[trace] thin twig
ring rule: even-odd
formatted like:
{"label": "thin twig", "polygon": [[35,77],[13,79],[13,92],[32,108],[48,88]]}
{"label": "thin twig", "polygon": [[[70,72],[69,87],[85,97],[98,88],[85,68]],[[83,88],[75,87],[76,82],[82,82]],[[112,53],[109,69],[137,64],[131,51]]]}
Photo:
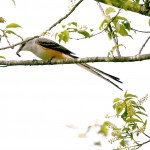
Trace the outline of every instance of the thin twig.
{"label": "thin twig", "polygon": [[146,33],[150,33],[150,31],[145,31],[139,30],[132,28],[130,29],[137,32]]}
{"label": "thin twig", "polygon": [[104,17],[105,17],[105,13],[104,10],[99,2],[97,3],[101,12]]}
{"label": "thin twig", "polygon": [[[118,39],[115,35],[112,28],[111,24],[112,20],[108,25],[108,27],[110,31],[110,32],[112,35],[113,40],[116,46],[117,44],[118,46]],[[98,5],[101,11],[103,16],[105,17],[106,16],[104,11],[100,3],[98,3]],[[116,50],[118,56],[121,57],[121,54],[119,50],[119,47],[117,47]],[[120,10],[119,8],[119,14],[120,12],[121,8]]]}
{"label": "thin twig", "polygon": [[143,132],[144,135],[150,139],[150,136]]}
{"label": "thin twig", "polygon": [[12,50],[13,48],[10,43],[6,34],[4,30],[0,29],[0,31],[4,34],[0,36],[2,37],[6,37],[5,38],[9,46],[11,46]]}
{"label": "thin twig", "polygon": [[143,144],[136,145],[137,148],[135,149],[138,149],[145,144],[149,143],[150,141],[149,139],[148,141],[141,143]]}
{"label": "thin twig", "polygon": [[75,40],[80,40],[90,38],[94,37],[100,34],[105,31],[105,28],[99,32],[95,33],[96,34],[91,34],[90,37],[86,37],[78,38],[74,38],[70,37],[70,39]]}
{"label": "thin twig", "polygon": [[[149,134],[148,136],[144,131],[143,134],[144,135],[148,138],[150,139],[150,138]],[[138,125],[137,128],[138,129],[139,129]]]}
{"label": "thin twig", "polygon": [[117,45],[116,50],[117,54],[120,58],[121,56],[121,54],[119,50],[119,46],[117,46],[118,44],[118,39],[115,35],[112,29],[112,27],[110,23],[108,26],[112,35],[113,40],[115,44],[116,47]]}
{"label": "thin twig", "polygon": [[[78,7],[81,2],[83,2],[83,0],[79,0],[81,1],[78,1],[78,3],[76,3],[72,9],[63,17],[61,18],[51,26],[47,29],[46,28],[45,32],[51,31],[50,30],[56,26],[56,25],[60,23],[70,15],[74,12],[74,10]],[[38,38],[42,36],[41,34],[39,35],[37,35],[28,39],[29,40],[24,40],[15,44],[13,44],[13,45],[0,48],[0,50],[3,50],[11,48],[19,45],[31,40],[35,38]]]}
{"label": "thin twig", "polygon": [[139,55],[140,55],[145,46],[149,40],[150,38],[150,36],[149,36],[144,43],[139,51]]}
{"label": "thin twig", "polygon": [[45,31],[47,32],[49,31],[56,26],[58,24],[59,24],[71,14],[72,14],[73,11],[79,6],[82,1],[83,3],[83,0],[80,0],[79,2],[75,4],[73,8],[68,12],[70,13],[68,13],[63,17],[56,22]]}

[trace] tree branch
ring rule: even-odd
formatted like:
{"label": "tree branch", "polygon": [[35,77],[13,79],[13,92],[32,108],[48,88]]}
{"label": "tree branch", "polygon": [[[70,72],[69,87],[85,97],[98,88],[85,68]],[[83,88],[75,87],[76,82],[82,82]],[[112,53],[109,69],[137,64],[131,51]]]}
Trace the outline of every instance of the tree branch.
{"label": "tree branch", "polygon": [[83,0],[79,0],[70,11],[70,12],[65,15],[65,16],[61,18],[51,26],[46,30],[46,32],[51,30],[53,28],[58,24],[59,24],[70,15],[71,15],[74,10],[79,6],[82,1],[83,3]]}
{"label": "tree branch", "polygon": [[144,43],[141,48],[139,52],[139,56],[141,54],[143,49],[149,40],[150,38],[150,36],[149,36]]}
{"label": "tree branch", "polygon": [[[74,6],[65,16],[61,18],[52,25],[47,29],[46,29],[44,33],[46,33],[56,26],[56,25],[60,23],[70,15],[74,12],[74,10],[78,7],[81,2],[83,2],[83,0],[79,0]],[[13,45],[0,48],[0,50],[6,50],[4,49],[14,48],[14,47],[26,42],[31,40],[35,38],[39,38],[39,37],[43,36],[43,32],[42,34],[38,35],[35,36],[28,39],[29,40],[24,40],[15,44],[13,44]]]}
{"label": "tree branch", "polygon": [[145,31],[139,30],[132,28],[130,29],[136,32],[146,33],[150,33],[150,31]]}
{"label": "tree branch", "polygon": [[145,54],[141,55],[132,56],[120,57],[114,57],[116,58],[110,57],[89,57],[85,58],[71,59],[61,60],[57,60],[53,59],[50,63],[50,61],[38,60],[7,60],[9,61],[4,60],[0,60],[0,66],[14,66],[21,65],[25,66],[28,65],[32,66],[43,65],[50,65],[67,64],[71,64],[84,63],[101,62],[130,62],[141,61],[145,60],[150,59],[150,54]]}

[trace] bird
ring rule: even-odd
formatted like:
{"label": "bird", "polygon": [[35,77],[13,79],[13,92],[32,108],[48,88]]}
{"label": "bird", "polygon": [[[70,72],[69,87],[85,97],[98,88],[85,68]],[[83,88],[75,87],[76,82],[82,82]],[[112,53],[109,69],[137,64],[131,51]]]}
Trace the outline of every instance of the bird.
{"label": "bird", "polygon": [[[45,38],[40,37],[30,40],[30,37],[29,37],[24,40],[28,42],[23,42],[20,46],[17,52],[16,53],[19,57],[19,52],[23,50],[24,51],[29,51],[31,52],[39,58],[45,61],[49,61],[53,59],[60,60],[64,59],[77,58],[75,59],[79,58],[74,53],[63,46],[52,40]],[[116,81],[120,83],[123,83],[118,77],[114,76],[103,71],[90,65],[86,63],[84,63],[78,64],[80,63],[76,64],[81,67],[99,77],[105,80],[113,85],[119,89],[122,90],[117,84],[113,82],[114,81]],[[110,79],[114,80],[112,82]]]}

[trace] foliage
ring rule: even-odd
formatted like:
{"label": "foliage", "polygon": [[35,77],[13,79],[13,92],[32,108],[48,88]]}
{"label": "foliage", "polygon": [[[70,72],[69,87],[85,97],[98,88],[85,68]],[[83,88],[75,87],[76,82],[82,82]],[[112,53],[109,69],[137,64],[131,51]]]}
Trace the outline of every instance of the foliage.
{"label": "foliage", "polygon": [[[113,108],[115,112],[115,116],[113,117],[117,119],[117,123],[113,123],[109,121],[105,121],[102,125],[96,124],[89,126],[88,129],[84,135],[91,131],[92,128],[98,127],[98,131],[97,134],[101,134],[105,136],[108,136],[111,131],[111,137],[109,141],[111,144],[115,142],[118,142],[119,144],[118,148],[114,148],[114,150],[133,150],[145,144],[145,142],[142,142],[140,138],[141,133],[142,134],[149,138],[150,141],[150,137],[146,134],[145,133],[146,126],[147,124],[147,119],[146,121],[147,114],[145,108],[142,106],[144,102],[148,99],[148,95],[147,94],[143,97],[140,99],[138,99],[138,97],[136,95],[125,92],[123,98],[120,98],[118,97],[113,100]],[[93,144],[98,145],[100,145],[100,141],[98,141]],[[113,118],[108,115],[106,115],[106,118]],[[119,124],[119,125],[117,124],[118,122]]]}
{"label": "foliage", "polygon": [[[150,137],[145,132],[147,124],[147,119],[146,121],[147,114],[145,108],[141,105],[148,99],[148,95],[144,96],[141,100],[136,95],[125,92],[123,98],[118,97],[113,100],[113,108],[115,112],[115,117],[120,124],[113,123],[107,120],[101,125],[96,123],[96,124],[89,126],[86,132],[79,136],[84,136],[94,128],[98,128],[98,135],[108,136],[111,131],[111,137],[108,143],[114,143],[118,142],[120,146],[113,150],[126,150],[124,149],[132,150],[137,149],[148,142],[150,142]],[[89,28],[84,25],[80,25],[74,21],[62,26],[62,31],[55,33],[55,39],[58,39],[59,43],[62,41],[67,42],[71,39],[71,36],[79,36],[78,40],[79,39],[83,39],[90,38],[103,32],[107,34],[109,39],[115,41],[112,49],[108,52],[108,56],[114,57],[114,52],[119,50],[120,47],[125,45],[117,42],[119,37],[132,37],[130,34],[133,29],[131,26],[130,21],[125,17],[120,15],[120,9],[135,11],[143,14],[150,15],[150,7],[149,2],[145,0],[143,5],[140,4],[140,0],[95,0],[98,2],[103,2],[120,8],[118,13],[114,7],[109,7],[103,12],[104,18],[98,27],[99,33],[93,34],[95,29]],[[5,38],[10,46],[11,46],[8,39],[9,35],[11,34],[20,38],[23,40],[22,37],[15,32],[15,28],[23,28],[19,24],[15,23],[10,23],[6,25],[5,22],[6,22],[4,18],[0,16],[0,22],[5,27],[0,29],[0,38]],[[140,140],[141,133],[149,139],[148,141],[144,142]],[[101,141],[97,141],[94,143],[97,147],[101,145]],[[12,0],[13,4],[16,6],[15,0]],[[1,59],[6,57],[0,56]],[[107,115],[107,119],[111,117]],[[43,35],[47,34],[45,31]],[[61,19],[60,23],[64,19]],[[150,18],[149,20],[149,26],[150,24]]]}
{"label": "foliage", "polygon": [[[13,30],[12,29],[15,29],[15,28],[21,28],[21,26],[18,24],[17,23],[10,23],[10,24],[6,25],[4,29],[0,29],[1,33],[0,33],[0,37],[4,37],[7,38],[9,36],[9,34],[12,34],[20,38],[23,40],[24,39]],[[5,21],[3,23],[5,22]],[[11,29],[11,30],[10,29]]]}
{"label": "foliage", "polygon": [[127,1],[123,0],[95,0],[98,2],[102,2],[106,3],[110,5],[117,6],[126,10],[130,9],[131,10],[136,11],[140,11],[140,7],[139,0],[135,1],[131,0],[125,0]]}
{"label": "foliage", "polygon": [[115,51],[119,51],[120,46],[124,46],[125,47],[122,43],[118,43],[118,39],[120,36],[125,37],[132,37],[130,34],[130,33],[133,29],[131,26],[130,21],[125,17],[119,15],[120,13],[120,9],[117,13],[116,10],[112,7],[108,7],[104,12],[104,20],[101,21],[99,28],[98,26],[99,32],[100,33],[95,33],[93,32],[97,29],[88,28],[88,27],[84,25],[80,25],[76,22],[71,22],[66,25],[62,25],[62,31],[56,33],[55,35],[55,39],[58,39],[59,43],[62,41],[67,42],[69,42],[70,39],[75,39],[71,35],[75,36],[78,35],[82,35],[81,37],[77,38],[76,39],[82,39],[91,38],[105,31],[105,33],[107,33],[109,39],[115,41],[115,44],[109,52],[108,50],[108,56],[113,56],[113,55]]}
{"label": "foliage", "polygon": [[124,10],[128,10],[138,13],[145,15],[150,16],[149,1],[145,0],[144,1],[140,0],[96,0],[94,1],[100,2],[114,6],[119,8],[123,8]]}
{"label": "foliage", "polygon": [[74,33],[82,35],[84,38],[89,38],[93,35],[92,34],[93,29],[88,29],[88,27],[84,25],[81,26],[80,24],[79,26],[77,22],[71,22],[66,25],[62,25],[62,30],[61,32],[57,32],[55,35],[55,39],[58,37],[59,44],[61,41],[64,41],[65,43],[69,41],[70,37],[70,35]]}
{"label": "foliage", "polygon": [[[136,95],[125,92],[124,97],[122,98],[115,98],[113,107],[115,111],[116,117],[120,119],[124,122],[124,125],[122,127],[112,128],[112,134],[113,138],[110,141],[110,143],[112,143],[116,141],[120,141],[120,146],[123,147],[130,147],[132,150],[133,146],[135,148],[139,146],[140,144],[138,140],[135,139],[139,136],[139,135],[144,133],[147,123],[147,119],[146,121],[145,116],[147,117],[146,111],[142,105],[148,98],[148,95],[144,96],[140,101]],[[131,141],[132,141],[134,145],[132,146],[127,145],[132,142]],[[130,140],[130,143],[129,141]]]}
{"label": "foliage", "polygon": [[[127,18],[123,17],[118,15],[112,18],[111,18],[109,14],[113,12],[116,12],[114,11],[116,10],[111,7],[110,7],[106,9],[105,12],[105,18],[100,25],[99,29],[101,30],[104,29],[107,34],[108,32],[108,36],[111,40],[113,37],[113,36],[118,37],[118,34],[122,36],[129,36],[128,30],[129,32],[131,28],[129,21],[128,22]],[[111,24],[111,28],[110,26]]]}

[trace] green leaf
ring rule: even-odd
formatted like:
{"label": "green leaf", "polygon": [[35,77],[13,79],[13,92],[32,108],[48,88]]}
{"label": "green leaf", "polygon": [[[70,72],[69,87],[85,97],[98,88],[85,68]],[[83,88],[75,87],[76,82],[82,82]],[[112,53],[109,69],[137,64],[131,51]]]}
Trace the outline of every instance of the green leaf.
{"label": "green leaf", "polygon": [[6,20],[2,17],[0,17],[0,23],[4,23],[5,21]]}
{"label": "green leaf", "polygon": [[125,110],[123,114],[122,113],[121,117],[125,122],[128,115],[127,111]]}
{"label": "green leaf", "polygon": [[133,139],[133,133],[130,133],[130,137],[132,141]]}
{"label": "green leaf", "polygon": [[150,27],[150,18],[148,22],[149,24]]}
{"label": "green leaf", "polygon": [[145,128],[147,124],[147,119],[144,123]]}
{"label": "green leaf", "polygon": [[136,105],[137,103],[133,100],[130,101],[131,103]]}
{"label": "green leaf", "polygon": [[118,20],[127,21],[128,21],[127,18],[120,16],[116,16],[114,20],[115,21],[119,22],[118,21]]}
{"label": "green leaf", "polygon": [[107,24],[108,26],[109,21],[105,20],[103,20],[100,25],[99,28],[99,30],[101,30],[106,27]]}
{"label": "green leaf", "polygon": [[91,36],[90,35],[87,31],[78,31],[79,34],[81,34],[87,38]]}
{"label": "green leaf", "polygon": [[140,111],[135,112],[142,115],[149,116],[147,114]]}
{"label": "green leaf", "polygon": [[63,30],[66,26],[67,25],[62,25]]}
{"label": "green leaf", "polygon": [[122,131],[124,131],[129,132],[130,130],[130,128],[124,127]]}
{"label": "green leaf", "polygon": [[119,98],[115,98],[113,101],[113,103],[117,102],[122,99]]}
{"label": "green leaf", "polygon": [[120,106],[116,105],[116,115],[119,116],[119,114],[123,111],[124,107],[122,106]]}
{"label": "green leaf", "polygon": [[140,106],[138,106],[139,108],[145,111],[146,111],[144,107]]}
{"label": "green leaf", "polygon": [[20,38],[21,38],[22,42],[23,40],[23,38],[19,35],[14,32],[15,31],[10,30],[6,30],[5,34],[6,33],[9,34],[13,34]]}
{"label": "green leaf", "polygon": [[116,32],[120,34],[122,36],[128,36],[129,35],[125,28],[126,27],[122,24],[120,24],[120,25],[117,29],[116,27]]}
{"label": "green leaf", "polygon": [[105,123],[104,122],[102,126],[101,124],[100,130],[98,132],[99,135],[100,133],[104,135],[105,136],[109,135],[108,134],[109,129],[108,131],[108,125]]}
{"label": "green leaf", "polygon": [[65,43],[69,41],[69,36],[70,38],[69,33],[69,31],[67,30],[66,30],[62,31],[62,32],[58,34],[59,39],[59,43],[63,40]]}
{"label": "green leaf", "polygon": [[4,56],[0,56],[0,59],[5,59],[5,57]]}
{"label": "green leaf", "polygon": [[124,102],[125,100],[125,102],[129,100],[134,99],[130,97],[129,98],[125,98]]}
{"label": "green leaf", "polygon": [[76,28],[78,26],[77,22],[72,22],[68,23],[69,27],[71,25],[74,25]]}
{"label": "green leaf", "polygon": [[112,50],[113,49],[114,50],[121,46],[125,46],[123,44],[120,44],[113,46]]}
{"label": "green leaf", "polygon": [[62,33],[64,34],[63,40],[65,43],[69,41],[69,34],[68,30],[66,30]]}
{"label": "green leaf", "polygon": [[135,130],[137,127],[137,123],[136,123],[132,126],[132,130]]}
{"label": "green leaf", "polygon": [[91,32],[95,31],[91,28],[90,31]]}
{"label": "green leaf", "polygon": [[126,121],[127,123],[132,122],[137,122],[144,123],[140,120],[135,118],[128,118]]}
{"label": "green leaf", "polygon": [[136,95],[129,93],[125,92],[124,97],[127,98],[129,97],[138,98]]}
{"label": "green leaf", "polygon": [[126,145],[126,143],[124,139],[120,142],[121,147],[122,146],[125,147]]}
{"label": "green leaf", "polygon": [[112,33],[108,32],[108,37],[110,41],[112,38]]}
{"label": "green leaf", "polygon": [[55,35],[55,41],[58,35],[58,31]]}
{"label": "green leaf", "polygon": [[117,108],[116,107],[116,102],[113,106],[113,109]]}
{"label": "green leaf", "polygon": [[123,24],[128,31],[132,30],[131,29],[130,23],[128,22],[123,22]]}
{"label": "green leaf", "polygon": [[13,23],[11,23],[7,25],[6,28],[22,28],[19,24]]}
{"label": "green leaf", "polygon": [[113,12],[116,12],[114,8],[110,7],[109,7],[105,10],[105,14],[108,15]]}
{"label": "green leaf", "polygon": [[117,102],[122,99],[120,98],[116,98],[112,101],[115,102]]}
{"label": "green leaf", "polygon": [[134,115],[142,121],[142,118],[138,115],[136,114]]}

